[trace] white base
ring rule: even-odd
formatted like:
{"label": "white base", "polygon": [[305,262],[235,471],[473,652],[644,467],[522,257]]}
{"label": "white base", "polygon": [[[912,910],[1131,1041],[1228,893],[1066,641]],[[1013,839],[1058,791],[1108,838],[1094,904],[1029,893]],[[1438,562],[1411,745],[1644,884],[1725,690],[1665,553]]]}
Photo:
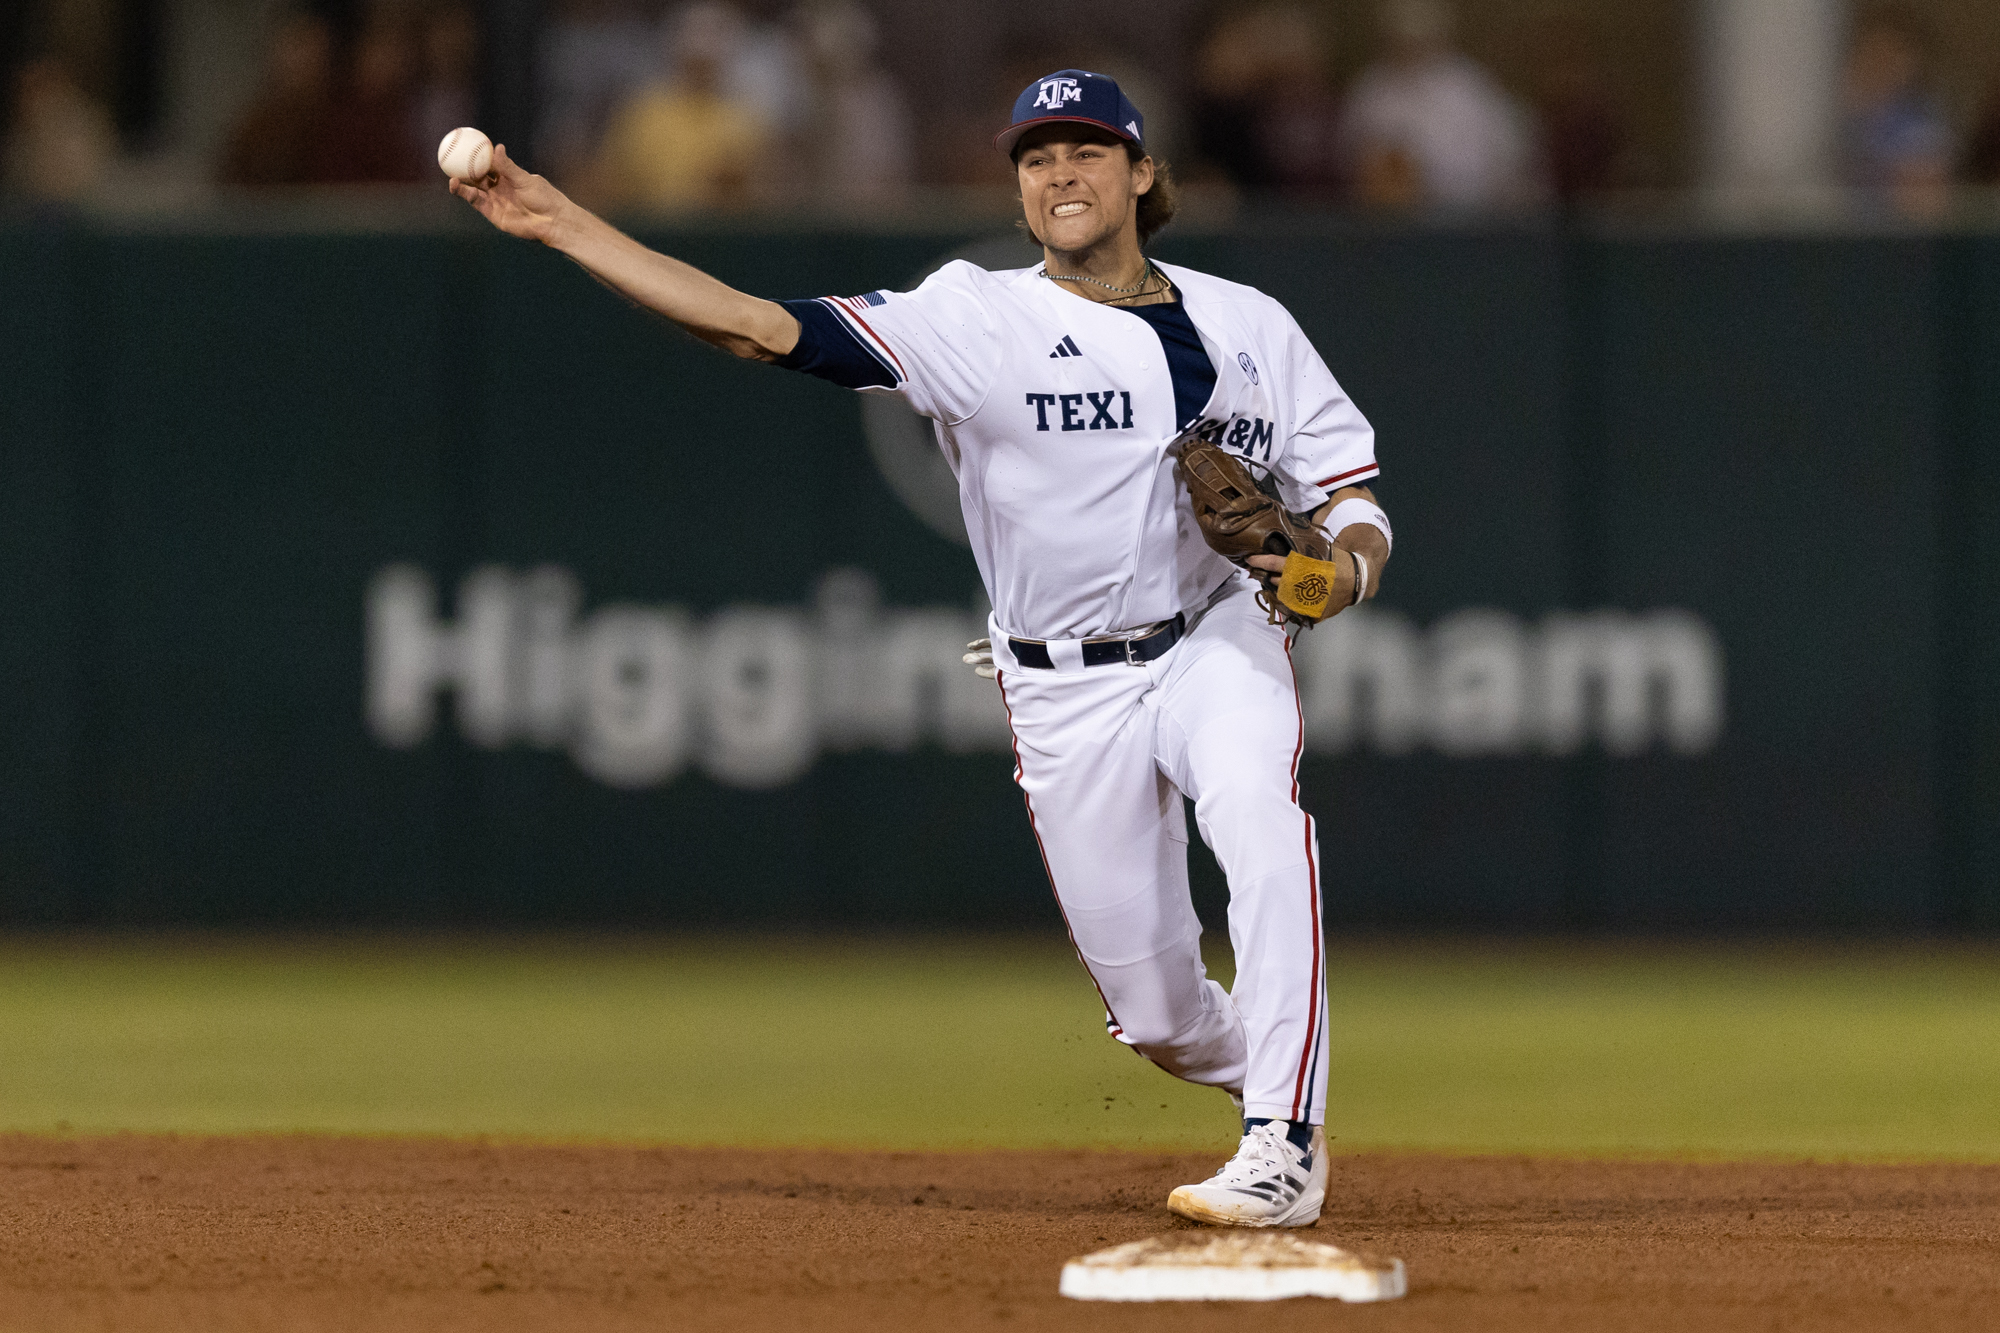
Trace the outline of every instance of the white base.
{"label": "white base", "polygon": [[1071,1261],[1062,1269],[1058,1293],[1074,1299],[1121,1301],[1217,1300],[1265,1301],[1311,1296],[1361,1303],[1405,1296],[1408,1282],[1402,1261],[1358,1255],[1284,1231],[1203,1231],[1178,1232],[1122,1245]]}

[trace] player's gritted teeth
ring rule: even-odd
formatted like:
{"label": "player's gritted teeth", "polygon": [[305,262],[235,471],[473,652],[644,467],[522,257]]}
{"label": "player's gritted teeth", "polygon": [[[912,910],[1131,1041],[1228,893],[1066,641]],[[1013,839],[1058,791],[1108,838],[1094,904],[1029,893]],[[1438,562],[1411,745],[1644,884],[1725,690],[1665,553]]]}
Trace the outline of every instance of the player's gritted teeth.
{"label": "player's gritted teeth", "polygon": [[1085,201],[1068,201],[1056,205],[1052,210],[1053,217],[1067,217],[1082,213],[1091,206]]}

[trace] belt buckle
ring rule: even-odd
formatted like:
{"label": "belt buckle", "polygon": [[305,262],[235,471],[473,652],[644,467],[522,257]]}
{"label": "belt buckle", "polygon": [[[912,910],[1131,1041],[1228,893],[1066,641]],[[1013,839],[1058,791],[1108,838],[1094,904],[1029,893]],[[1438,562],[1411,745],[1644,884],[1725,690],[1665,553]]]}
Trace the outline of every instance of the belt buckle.
{"label": "belt buckle", "polygon": [[1123,641],[1125,656],[1125,663],[1130,666],[1144,665],[1145,660],[1138,655],[1136,651],[1137,644],[1142,641],[1135,639],[1128,639]]}

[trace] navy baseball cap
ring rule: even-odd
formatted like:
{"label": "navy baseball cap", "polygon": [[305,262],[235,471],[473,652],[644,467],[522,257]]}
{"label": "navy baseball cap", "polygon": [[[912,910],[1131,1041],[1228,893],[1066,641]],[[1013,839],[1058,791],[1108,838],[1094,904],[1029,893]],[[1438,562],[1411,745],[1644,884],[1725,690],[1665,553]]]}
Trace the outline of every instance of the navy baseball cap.
{"label": "navy baseball cap", "polygon": [[1021,93],[1014,104],[1010,126],[995,137],[995,146],[1010,155],[1021,134],[1038,125],[1061,122],[1074,122],[1097,126],[1135,144],[1143,142],[1143,117],[1125,96],[1115,81],[1105,76],[1081,70],[1065,69],[1035,81]]}

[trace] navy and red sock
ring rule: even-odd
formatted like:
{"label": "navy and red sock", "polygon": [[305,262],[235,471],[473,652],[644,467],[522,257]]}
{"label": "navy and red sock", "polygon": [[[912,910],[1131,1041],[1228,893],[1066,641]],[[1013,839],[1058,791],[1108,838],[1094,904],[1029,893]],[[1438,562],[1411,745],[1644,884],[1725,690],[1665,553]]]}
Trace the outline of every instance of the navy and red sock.
{"label": "navy and red sock", "polygon": [[[1287,1124],[1286,1139],[1303,1152],[1310,1152],[1312,1135],[1314,1126],[1308,1123],[1294,1121],[1290,1122],[1277,1122]],[[1275,1117],[1245,1117],[1243,1122],[1245,1133],[1255,1126],[1275,1122]]]}

